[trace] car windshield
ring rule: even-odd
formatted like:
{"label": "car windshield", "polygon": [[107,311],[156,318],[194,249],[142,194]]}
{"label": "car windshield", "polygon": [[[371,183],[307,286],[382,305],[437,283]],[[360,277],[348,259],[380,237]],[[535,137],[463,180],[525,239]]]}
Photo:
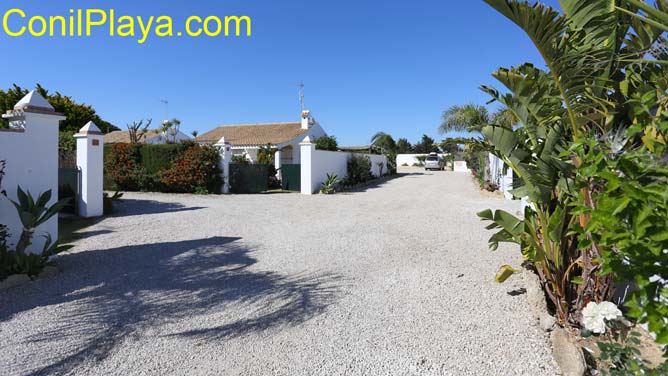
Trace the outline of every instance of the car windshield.
{"label": "car windshield", "polygon": [[438,161],[438,157],[436,156],[431,156],[426,159],[428,161]]}

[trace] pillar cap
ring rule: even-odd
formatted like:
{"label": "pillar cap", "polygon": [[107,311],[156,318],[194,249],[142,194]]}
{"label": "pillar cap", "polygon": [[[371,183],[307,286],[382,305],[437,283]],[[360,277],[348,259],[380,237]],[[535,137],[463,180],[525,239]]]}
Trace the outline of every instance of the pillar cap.
{"label": "pillar cap", "polygon": [[300,143],[300,145],[312,145],[312,141],[309,135],[307,135]]}
{"label": "pillar cap", "polygon": [[89,121],[85,126],[80,129],[78,133],[73,136],[76,137],[85,137],[89,135],[103,135],[103,134],[99,128],[91,121]]}
{"label": "pillar cap", "polygon": [[47,114],[62,115],[55,111],[54,107],[41,95],[35,90],[32,90],[18,102],[16,104],[13,109],[14,112],[22,111],[25,112],[40,113]]}

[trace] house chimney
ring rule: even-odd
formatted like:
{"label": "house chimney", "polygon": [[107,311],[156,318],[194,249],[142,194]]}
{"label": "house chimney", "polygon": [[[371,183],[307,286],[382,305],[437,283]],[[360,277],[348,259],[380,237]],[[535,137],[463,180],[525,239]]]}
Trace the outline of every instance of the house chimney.
{"label": "house chimney", "polygon": [[301,116],[301,129],[309,129],[313,123],[310,115],[310,111],[306,110],[303,110]]}

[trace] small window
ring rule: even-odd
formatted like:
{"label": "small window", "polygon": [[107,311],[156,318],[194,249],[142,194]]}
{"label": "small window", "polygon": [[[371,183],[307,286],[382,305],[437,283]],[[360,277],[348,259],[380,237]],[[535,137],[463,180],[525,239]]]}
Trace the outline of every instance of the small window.
{"label": "small window", "polygon": [[438,161],[439,158],[436,156],[430,156],[425,160],[430,161]]}

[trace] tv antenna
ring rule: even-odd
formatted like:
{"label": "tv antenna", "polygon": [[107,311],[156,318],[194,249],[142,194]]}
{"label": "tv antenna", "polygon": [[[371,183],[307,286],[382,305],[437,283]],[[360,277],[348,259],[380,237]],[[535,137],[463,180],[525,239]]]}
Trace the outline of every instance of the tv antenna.
{"label": "tv antenna", "polygon": [[302,83],[300,83],[297,85],[299,88],[299,99],[301,110],[302,111],[306,110],[305,109],[304,102],[304,86],[306,86]]}

